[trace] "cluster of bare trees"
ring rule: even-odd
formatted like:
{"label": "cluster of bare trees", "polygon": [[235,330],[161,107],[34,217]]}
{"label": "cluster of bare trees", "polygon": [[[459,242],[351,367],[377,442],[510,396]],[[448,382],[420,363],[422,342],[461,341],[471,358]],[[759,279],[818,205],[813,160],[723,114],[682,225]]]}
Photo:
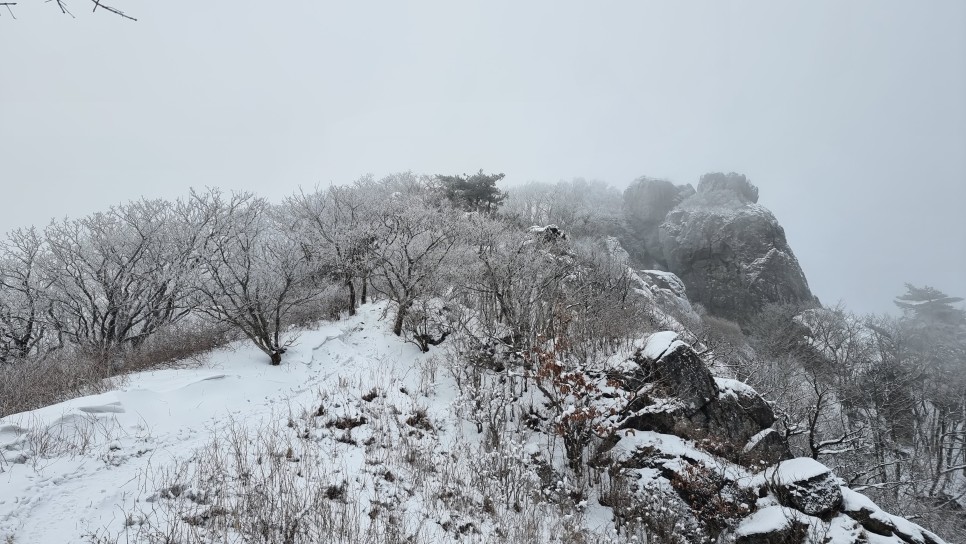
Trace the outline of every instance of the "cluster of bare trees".
{"label": "cluster of bare trees", "polygon": [[908,292],[896,300],[903,312],[901,316],[856,316],[839,307],[805,310],[784,306],[767,307],[759,318],[751,338],[759,356],[744,367],[741,376],[773,400],[781,413],[786,434],[801,452],[828,464],[851,485],[905,516],[925,516],[935,528],[946,524],[953,532],[962,530],[966,521],[959,513],[966,496],[966,314],[954,304],[962,299],[951,298],[935,289],[909,286]]}
{"label": "cluster of bare trees", "polygon": [[[351,313],[375,296],[389,300],[391,330],[427,351],[455,332],[463,382],[485,397],[484,384],[493,377],[511,393],[535,384],[547,399],[564,398],[550,417],[567,441],[567,454],[575,468],[605,413],[571,411],[573,391],[594,392],[605,360],[653,328],[652,311],[638,297],[626,254],[599,239],[620,229],[621,195],[587,182],[524,186],[506,196],[494,188],[500,175],[433,177],[405,173],[301,192],[277,204],[248,193],[196,192],[176,201],[139,200],[79,219],[54,221],[42,229],[16,229],[0,241],[0,368],[23,367],[68,352],[95,362],[102,376],[120,370],[155,338],[176,327],[219,326],[253,342],[277,366],[295,339],[295,325],[341,312]],[[934,289],[911,287],[896,301],[904,314],[899,318],[854,316],[841,308],[766,307],[747,329],[706,315],[708,353],[736,368],[739,377],[774,401],[784,432],[797,452],[826,462],[854,488],[866,491],[881,504],[907,516],[930,516],[933,527],[961,518],[945,515],[966,500],[966,316],[956,300]],[[504,415],[504,403],[491,404]]]}
{"label": "cluster of bare trees", "polygon": [[544,225],[555,224],[574,236],[615,235],[624,230],[623,219],[621,211],[623,196],[618,190],[603,182],[579,178],[569,181],[562,181],[556,184],[532,182],[512,188],[508,193],[503,212],[507,216],[513,218],[526,225]]}
{"label": "cluster of bare trees", "polygon": [[[61,350],[74,350],[98,360],[109,373],[160,330],[185,321],[224,323],[253,342],[277,365],[293,339],[289,327],[319,305],[321,292],[337,287],[343,291],[341,307],[350,312],[375,293],[394,302],[393,332],[413,337],[420,324],[410,313],[431,298],[452,295],[457,271],[468,261],[468,222],[481,221],[503,224],[493,215],[503,196],[494,191],[491,211],[470,211],[448,198],[438,178],[403,173],[376,180],[368,176],[353,184],[302,192],[277,205],[249,193],[224,194],[216,190],[197,192],[176,201],[142,200],[120,205],[84,218],[54,221],[45,228],[13,230],[0,243],[0,362],[9,363],[39,360]],[[424,348],[434,342],[428,332],[416,338]]]}

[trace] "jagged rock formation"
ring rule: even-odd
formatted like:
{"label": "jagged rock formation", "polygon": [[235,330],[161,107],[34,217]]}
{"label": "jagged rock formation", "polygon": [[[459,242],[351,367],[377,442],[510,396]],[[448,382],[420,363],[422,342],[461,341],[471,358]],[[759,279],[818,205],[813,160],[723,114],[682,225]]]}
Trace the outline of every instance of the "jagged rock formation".
{"label": "jagged rock formation", "polygon": [[782,302],[801,303],[814,300],[800,266],[786,240],[784,230],[769,210],[757,204],[758,189],[740,174],[716,174],[703,175],[695,194],[686,199],[669,212],[660,227],[660,241],[668,269],[681,278],[688,287],[690,299],[704,305],[711,312],[740,322],[747,321],[765,304]]}
{"label": "jagged rock formation", "polygon": [[666,180],[642,177],[630,185],[623,195],[623,214],[627,224],[639,243],[630,246],[639,264],[647,268],[664,266],[665,261],[659,235],[659,227],[669,212],[677,205],[696,192],[691,185],[677,186]]}
{"label": "jagged rock formation", "polygon": [[664,331],[651,336],[627,363],[623,364],[618,381],[636,392],[635,400],[627,406],[623,427],[629,429],[658,432],[699,440],[712,438],[720,444],[722,453],[735,462],[772,463],[789,456],[787,442],[778,434],[761,442],[776,419],[769,404],[750,387],[739,381],[713,377],[701,357],[674,332]]}
{"label": "jagged rock formation", "polygon": [[[870,542],[896,544],[942,544],[940,537],[905,519],[888,514],[863,495],[846,487],[828,467],[810,458],[791,458],[784,436],[772,428],[775,418],[771,408],[752,388],[738,381],[712,377],[701,356],[675,332],[665,331],[648,336],[629,359],[615,368],[611,377],[624,389],[634,393],[634,400],[624,409],[622,430],[613,442],[601,450],[600,459],[613,467],[612,474],[628,483],[632,498],[614,515],[647,516],[654,521],[651,534],[701,541],[741,544],[866,544]],[[660,524],[668,512],[675,512],[666,525]]]}

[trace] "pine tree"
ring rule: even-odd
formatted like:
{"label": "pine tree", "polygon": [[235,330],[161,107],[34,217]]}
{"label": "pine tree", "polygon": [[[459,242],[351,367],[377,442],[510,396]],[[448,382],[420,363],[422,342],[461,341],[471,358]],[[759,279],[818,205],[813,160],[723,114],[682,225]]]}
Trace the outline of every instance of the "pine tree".
{"label": "pine tree", "polygon": [[507,193],[500,191],[495,184],[506,176],[502,173],[498,174],[484,174],[482,168],[478,173],[471,175],[437,176],[444,196],[456,206],[464,210],[489,214],[495,212],[504,201]]}

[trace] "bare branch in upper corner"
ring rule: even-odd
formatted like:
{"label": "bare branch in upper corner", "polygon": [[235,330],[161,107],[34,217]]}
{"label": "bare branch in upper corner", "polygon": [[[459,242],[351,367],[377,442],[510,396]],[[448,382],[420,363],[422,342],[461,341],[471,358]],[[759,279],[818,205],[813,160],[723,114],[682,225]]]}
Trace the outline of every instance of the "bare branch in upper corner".
{"label": "bare branch in upper corner", "polygon": [[74,16],[67,8],[63,0],[56,0],[59,9],[61,9],[62,13],[70,15],[71,17],[75,17]]}
{"label": "bare branch in upper corner", "polygon": [[16,19],[16,17],[11,6],[13,6],[17,4],[16,2],[2,2],[0,5],[6,7],[10,15],[13,19]]}
{"label": "bare branch in upper corner", "polygon": [[92,11],[96,11],[98,7],[102,8],[123,18],[125,18],[133,21],[137,21],[137,19],[126,14],[120,10],[116,8],[104,4],[98,0],[92,0],[94,7]]}
{"label": "bare branch in upper corner", "polygon": [[[133,21],[138,20],[119,9],[104,3],[100,0],[91,0],[94,5],[92,11],[96,11],[100,8],[123,18]],[[46,2],[55,2],[57,6],[63,13],[74,17],[73,13],[67,8],[67,0],[46,0]],[[12,6],[16,6],[19,2],[0,2],[0,6],[5,7],[12,17],[16,19]]]}

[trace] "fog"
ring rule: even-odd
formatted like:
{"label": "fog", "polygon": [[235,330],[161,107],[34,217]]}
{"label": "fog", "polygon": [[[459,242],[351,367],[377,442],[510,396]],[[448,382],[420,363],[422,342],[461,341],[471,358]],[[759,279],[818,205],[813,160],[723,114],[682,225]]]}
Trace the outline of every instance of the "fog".
{"label": "fog", "polygon": [[53,4],[28,0],[0,16],[0,182],[5,196],[0,230],[47,223],[52,217],[79,216],[137,197],[174,197],[201,186],[251,190],[278,200],[301,187],[349,182],[368,172],[378,176],[404,169],[427,173],[504,172],[509,184],[585,177],[623,187],[642,174],[691,184],[708,171],[742,172],[761,188],[761,202],[778,216],[816,295],[826,304],[841,300],[858,312],[887,311],[907,280],[966,297],[966,4],[959,2],[813,2],[792,6],[761,2],[654,3],[632,2],[425,2],[240,4],[221,0],[152,2],[119,0],[114,4],[139,19],[132,23],[74,0],[75,19],[60,13]]}

